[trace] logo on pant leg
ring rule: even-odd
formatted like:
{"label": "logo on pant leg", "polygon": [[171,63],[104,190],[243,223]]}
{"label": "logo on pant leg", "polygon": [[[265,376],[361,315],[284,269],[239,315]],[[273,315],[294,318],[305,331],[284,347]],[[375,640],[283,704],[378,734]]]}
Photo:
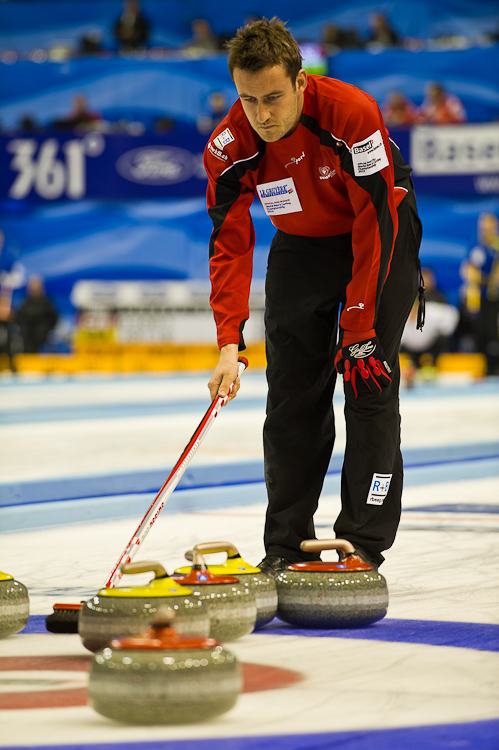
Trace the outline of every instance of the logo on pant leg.
{"label": "logo on pant leg", "polygon": [[376,505],[382,505],[385,498],[389,490],[392,474],[382,474],[374,473],[371,484],[366,503]]}

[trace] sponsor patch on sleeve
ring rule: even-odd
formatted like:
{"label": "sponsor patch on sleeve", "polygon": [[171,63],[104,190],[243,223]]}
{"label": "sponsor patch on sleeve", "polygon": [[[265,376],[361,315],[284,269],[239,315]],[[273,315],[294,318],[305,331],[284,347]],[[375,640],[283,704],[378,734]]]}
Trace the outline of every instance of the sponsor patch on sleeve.
{"label": "sponsor patch on sleeve", "polygon": [[212,140],[218,149],[223,150],[226,145],[235,140],[235,138],[231,132],[229,128],[227,128],[221,133],[216,137]]}
{"label": "sponsor patch on sleeve", "polygon": [[388,492],[393,474],[382,474],[374,473],[373,476],[367,500],[367,504],[379,505],[383,505],[383,502]]}
{"label": "sponsor patch on sleeve", "polygon": [[371,175],[381,170],[389,165],[388,159],[380,130],[378,130],[365,140],[353,144],[352,153],[352,158],[355,176],[359,177]]}
{"label": "sponsor patch on sleeve", "polygon": [[225,154],[219,149],[215,147],[211,141],[208,144],[208,149],[211,154],[216,158],[223,162],[227,162],[229,157]]}

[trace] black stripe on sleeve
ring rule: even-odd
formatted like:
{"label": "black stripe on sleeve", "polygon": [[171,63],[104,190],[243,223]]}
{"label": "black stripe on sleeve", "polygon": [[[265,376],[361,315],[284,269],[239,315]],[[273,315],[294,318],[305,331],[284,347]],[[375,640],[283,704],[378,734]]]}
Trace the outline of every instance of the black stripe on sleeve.
{"label": "black stripe on sleeve", "polygon": [[247,348],[246,347],[244,339],[243,332],[245,324],[247,321],[247,319],[245,319],[241,321],[239,328],[239,336],[238,351],[243,351]]}
{"label": "black stripe on sleeve", "polygon": [[342,169],[354,179],[359,186],[370,194],[371,201],[376,211],[381,243],[380,267],[377,285],[375,319],[376,319],[380,296],[386,276],[392,252],[394,230],[392,218],[388,206],[388,186],[382,175],[378,173],[367,176],[357,177],[354,173],[352,157],[347,145],[337,140],[332,133],[323,129],[315,118],[302,114],[300,123],[318,137],[321,145],[332,148],[335,154],[340,157]]}
{"label": "black stripe on sleeve", "polygon": [[215,205],[208,209],[208,214],[212,220],[214,229],[211,235],[209,246],[209,257],[212,258],[215,251],[215,243],[221,228],[232,207],[239,197],[242,191],[242,186],[240,181],[248,171],[254,171],[258,169],[258,165],[265,152],[265,141],[260,141],[257,154],[243,161],[237,162],[227,169],[217,181],[215,196]]}
{"label": "black stripe on sleeve", "polygon": [[412,172],[412,168],[405,163],[401,153],[394,141],[390,137],[389,141],[394,169],[394,182],[395,186],[405,187],[409,191],[414,189],[411,177],[410,176]]}
{"label": "black stripe on sleeve", "polygon": [[215,243],[224,221],[232,207],[237,200],[241,192],[241,184],[237,181],[232,185],[225,184],[225,181],[219,180],[217,184],[215,196],[216,200],[215,205],[208,209],[208,213],[213,223],[213,231],[210,238],[209,247],[209,257],[212,258],[215,251]]}
{"label": "black stripe on sleeve", "polygon": [[368,192],[377,215],[377,220],[381,242],[381,252],[376,295],[376,305],[374,323],[376,322],[379,301],[387,273],[392,252],[394,236],[394,226],[388,203],[388,185],[380,172],[365,176],[357,177],[354,172],[352,157],[350,152],[346,146],[341,146],[339,152],[342,168],[364,190]]}

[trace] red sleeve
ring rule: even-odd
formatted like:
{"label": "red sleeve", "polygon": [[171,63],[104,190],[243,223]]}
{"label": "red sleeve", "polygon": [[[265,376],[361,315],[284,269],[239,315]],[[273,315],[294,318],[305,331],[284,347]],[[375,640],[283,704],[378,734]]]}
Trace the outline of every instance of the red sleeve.
{"label": "red sleeve", "polygon": [[[338,145],[343,177],[355,216],[352,232],[353,266],[352,279],[347,288],[347,295],[340,319],[340,325],[344,330],[354,332],[367,332],[375,327],[381,293],[389,268],[398,227],[398,222],[394,191],[394,171],[388,136],[379,108],[373,99],[358,91],[358,100],[350,110],[350,114],[340,131],[346,135]],[[338,137],[338,133],[333,133],[333,137]]]}
{"label": "red sleeve", "polygon": [[213,229],[210,240],[210,269],[211,291],[210,301],[217,328],[217,340],[219,348],[229,343],[238,343],[241,350],[245,348],[242,332],[244,324],[249,317],[249,297],[253,266],[253,251],[255,243],[255,235],[250,209],[254,198],[253,183],[251,171],[255,166],[254,155],[236,159],[238,144],[231,142],[224,150],[217,149],[212,137],[205,150],[204,163],[208,178],[207,200],[208,212],[213,222]]}

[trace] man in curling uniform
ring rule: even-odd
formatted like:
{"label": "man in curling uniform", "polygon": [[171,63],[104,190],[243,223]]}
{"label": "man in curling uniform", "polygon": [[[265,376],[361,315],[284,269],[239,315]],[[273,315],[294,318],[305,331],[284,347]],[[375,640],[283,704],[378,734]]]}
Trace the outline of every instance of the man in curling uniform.
{"label": "man in curling uniform", "polygon": [[268,393],[264,438],[265,473],[268,501],[264,538],[266,556],[258,566],[274,575],[290,563],[317,558],[300,550],[302,540],[315,537],[313,519],[336,437],[332,401],[337,373],[343,374],[347,439],[341,482],[342,508],[334,527],[336,536],[351,541],[359,555],[376,567],[384,560],[382,552],[392,546],[400,518],[403,468],[400,449],[399,380],[398,352],[402,332],[417,293],[421,230],[410,172],[389,136],[375,99],[353,86],[327,77],[306,74],[297,43],[281,21],[263,18],[243,28],[229,43],[228,65],[239,97],[211,137],[205,151],[208,211],[214,226],[210,242],[211,303],[217,327],[220,360],[208,384],[212,398],[226,395],[233,380],[232,399],[241,386],[237,376],[238,351],[244,349],[243,326],[249,315],[248,303],[255,236],[249,209],[256,194],[277,231],[271,244],[267,268],[265,317]]}

